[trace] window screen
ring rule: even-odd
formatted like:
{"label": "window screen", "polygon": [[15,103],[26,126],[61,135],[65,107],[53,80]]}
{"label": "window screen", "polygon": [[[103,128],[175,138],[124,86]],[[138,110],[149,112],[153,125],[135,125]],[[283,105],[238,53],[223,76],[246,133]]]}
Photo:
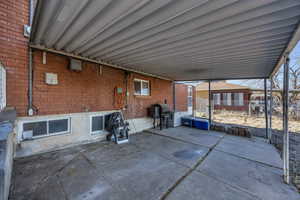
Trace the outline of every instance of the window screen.
{"label": "window screen", "polygon": [[243,106],[244,104],[244,94],[242,93],[234,93],[234,104],[238,106]]}
{"label": "window screen", "polygon": [[68,125],[69,125],[68,120],[69,119],[60,119],[58,120],[49,120],[49,134],[51,134],[63,132],[67,132],[69,128]]}
{"label": "window screen", "polygon": [[92,128],[92,132],[96,132],[101,131],[105,128],[103,127],[104,123],[104,117],[102,116],[95,116],[93,117],[92,118],[92,126],[91,124]]}
{"label": "window screen", "polygon": [[213,99],[214,105],[220,105],[220,100],[221,102],[220,95],[218,92],[217,94],[213,94]]}
{"label": "window screen", "polygon": [[40,136],[47,135],[47,121],[41,121],[39,122],[24,123],[23,126],[23,131],[31,131],[32,129],[33,133],[33,136]]}
{"label": "window screen", "polygon": [[231,93],[223,93],[224,105],[228,105],[228,106],[232,105],[231,100]]}
{"label": "window screen", "polygon": [[142,95],[149,95],[149,82],[143,81],[142,82]]}
{"label": "window screen", "polygon": [[135,79],[134,84],[135,94],[136,94],[140,95],[141,93],[141,82],[140,81],[136,81]]}
{"label": "window screen", "polygon": [[150,85],[149,81],[145,80],[135,79],[134,82],[134,94],[137,95],[149,96],[150,94]]}

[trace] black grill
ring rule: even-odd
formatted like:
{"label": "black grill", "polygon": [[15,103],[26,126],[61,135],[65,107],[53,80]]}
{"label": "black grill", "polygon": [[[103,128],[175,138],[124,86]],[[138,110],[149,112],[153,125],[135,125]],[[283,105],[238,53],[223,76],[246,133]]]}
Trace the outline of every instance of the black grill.
{"label": "black grill", "polygon": [[160,129],[162,129],[163,125],[165,125],[167,129],[170,125],[174,124],[173,123],[173,113],[168,104],[153,104],[149,109],[149,114],[154,120],[153,125],[154,123],[154,129],[156,126],[156,119],[160,119],[159,120]]}

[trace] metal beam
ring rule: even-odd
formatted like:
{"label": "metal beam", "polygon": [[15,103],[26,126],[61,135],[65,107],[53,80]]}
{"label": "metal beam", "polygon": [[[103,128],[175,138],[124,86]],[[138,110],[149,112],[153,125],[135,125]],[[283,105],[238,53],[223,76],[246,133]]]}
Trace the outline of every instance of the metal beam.
{"label": "metal beam", "polygon": [[285,55],[292,51],[292,50],[296,45],[300,39],[300,21],[297,28],[293,34],[293,35],[289,41],[289,42],[286,47],[277,63],[274,67],[270,75],[271,76],[269,77],[274,76],[281,66],[283,63],[284,65],[285,59]]}
{"label": "metal beam", "polygon": [[29,47],[31,48],[49,52],[62,55],[69,57],[75,58],[77,59],[86,61],[94,63],[100,64],[114,68],[120,69],[126,71],[133,72],[139,74],[153,77],[165,80],[173,80],[170,78],[161,76],[149,73],[144,72],[137,70],[123,67],[113,63],[109,63],[98,60],[88,58],[78,55],[73,54],[58,50],[53,49],[38,45],[30,44]]}
{"label": "metal beam", "polygon": [[268,102],[267,87],[267,80],[265,77],[264,82],[264,104],[265,110],[264,108],[265,112],[265,123],[266,139],[268,139],[269,135],[269,131],[268,116]]}
{"label": "metal beam", "polygon": [[211,126],[212,119],[211,104],[211,99],[212,101],[211,94],[211,80],[208,81],[208,85],[209,89],[208,87],[209,95],[209,107],[208,105],[209,111],[209,123]]}
{"label": "metal beam", "polygon": [[290,180],[289,173],[289,139],[288,120],[288,112],[289,104],[288,106],[289,98],[289,59],[288,55],[289,54],[285,55],[284,71],[283,88],[283,151],[284,171],[284,179],[285,183],[289,184]]}

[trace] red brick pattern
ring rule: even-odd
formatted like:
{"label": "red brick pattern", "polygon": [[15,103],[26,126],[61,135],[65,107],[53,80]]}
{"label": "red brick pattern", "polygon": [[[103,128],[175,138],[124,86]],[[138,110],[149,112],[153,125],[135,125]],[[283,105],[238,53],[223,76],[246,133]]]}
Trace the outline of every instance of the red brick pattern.
{"label": "red brick pattern", "polygon": [[188,102],[187,98],[188,92],[188,86],[184,84],[176,84],[175,87],[175,96],[176,100],[175,98],[176,106],[176,111],[180,111],[184,112],[188,110],[187,106]]}
{"label": "red brick pattern", "polygon": [[27,79],[28,75],[27,71],[28,55],[28,39],[23,36],[23,25],[28,23],[28,8],[28,1],[20,0],[1,0],[0,7],[0,61],[5,67],[7,71],[7,102],[8,106],[13,106],[17,108],[19,114],[24,115],[27,107],[27,86],[28,82]]}
{"label": "red brick pattern", "polygon": [[[98,111],[111,110],[115,109],[114,104],[114,88],[118,86],[123,88],[125,91],[126,85],[126,76],[125,71],[104,66],[99,71],[99,65],[97,64],[87,62],[83,62],[83,70],[80,72],[76,72],[68,70],[69,60],[67,57],[58,55],[57,54],[47,53],[47,63],[42,65],[42,52],[35,50],[34,53],[34,77],[33,100],[34,106],[38,108],[38,114],[42,115],[51,114],[58,114],[91,111]],[[128,118],[143,117],[147,116],[147,109],[151,104],[158,103],[164,103],[165,101],[172,106],[172,82],[151,77],[140,75],[132,72],[129,77],[128,84],[129,93],[127,110],[124,112]],[[149,80],[151,91],[151,96],[135,96],[133,82],[134,78]],[[58,76],[58,85],[47,85],[45,82],[45,72],[52,73],[56,73]]]}

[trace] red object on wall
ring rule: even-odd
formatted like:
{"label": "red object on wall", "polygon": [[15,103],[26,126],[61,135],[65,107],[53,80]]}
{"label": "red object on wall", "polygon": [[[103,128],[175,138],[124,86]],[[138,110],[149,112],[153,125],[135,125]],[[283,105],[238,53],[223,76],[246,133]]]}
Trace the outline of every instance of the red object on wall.
{"label": "red object on wall", "polygon": [[124,108],[125,104],[125,93],[124,88],[120,87],[122,86],[117,86],[116,88],[115,86],[114,93],[114,105],[116,109],[120,109]]}

